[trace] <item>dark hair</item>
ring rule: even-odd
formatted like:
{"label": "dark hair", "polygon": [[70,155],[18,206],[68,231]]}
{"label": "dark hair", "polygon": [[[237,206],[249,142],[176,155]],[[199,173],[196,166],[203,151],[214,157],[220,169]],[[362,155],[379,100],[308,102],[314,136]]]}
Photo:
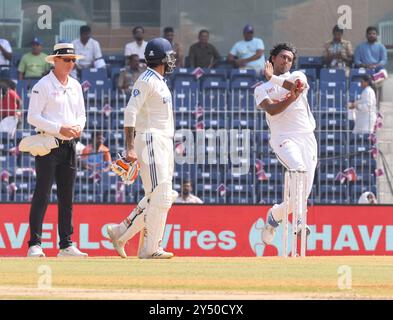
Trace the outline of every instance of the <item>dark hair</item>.
{"label": "dark hair", "polygon": [[144,32],[144,28],[141,26],[135,26],[132,31],[133,34],[135,34],[138,29],[141,29],[143,34]]}
{"label": "dark hair", "polygon": [[164,35],[165,34],[170,32],[174,32],[174,28],[169,26],[167,28],[166,26],[163,30]]}
{"label": "dark hair", "polygon": [[201,29],[198,34],[198,37],[201,36],[202,33],[206,33],[209,34],[209,31],[206,29]]}
{"label": "dark hair", "polygon": [[131,60],[131,59],[135,58],[136,56],[139,62],[139,55],[137,54],[132,54],[127,57],[130,62]]}
{"label": "dark hair", "polygon": [[165,63],[158,61],[160,60],[155,60],[153,61],[146,61],[146,64],[148,67],[153,69]]}
{"label": "dark hair", "polygon": [[333,29],[333,33],[339,32],[339,33],[343,34],[344,32],[344,30],[337,25],[335,25]]}
{"label": "dark hair", "polygon": [[272,64],[272,58],[273,56],[277,56],[280,52],[284,50],[292,52],[294,57],[293,58],[292,65],[294,65],[296,60],[297,50],[295,46],[291,43],[278,43],[280,44],[276,44],[270,52],[270,55],[269,60]]}
{"label": "dark hair", "polygon": [[377,34],[379,34],[378,29],[374,26],[369,26],[366,31],[366,35],[367,34],[371,31],[376,31]]}
{"label": "dark hair", "polygon": [[80,28],[80,34],[87,33],[91,32],[91,30],[90,26],[86,25],[82,26]]}
{"label": "dark hair", "polygon": [[373,89],[376,94],[377,92],[376,87],[372,77],[371,76],[366,74],[366,75],[361,76],[360,79],[363,81],[367,82],[369,86]]}

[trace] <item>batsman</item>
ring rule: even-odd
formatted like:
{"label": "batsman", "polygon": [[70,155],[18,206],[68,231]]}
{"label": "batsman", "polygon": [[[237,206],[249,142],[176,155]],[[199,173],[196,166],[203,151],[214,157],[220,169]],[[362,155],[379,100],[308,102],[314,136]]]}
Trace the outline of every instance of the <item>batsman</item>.
{"label": "batsman", "polygon": [[172,183],[174,164],[173,142],[174,132],[174,125],[171,93],[165,82],[164,75],[173,72],[176,60],[175,54],[169,41],[163,38],[155,38],[148,42],[145,51],[145,57],[148,67],[146,71],[142,73],[134,85],[130,99],[126,108],[124,121],[125,131],[125,157],[112,164],[112,169],[122,178],[125,183],[131,183],[135,180],[139,167],[145,195],[128,217],[119,224],[108,226],[108,234],[117,252],[123,259],[127,256],[123,248],[129,239],[141,231],[138,253],[138,257],[142,259],[167,259],[173,257],[172,253],[164,251],[161,245],[168,212],[178,195],[172,188]]}

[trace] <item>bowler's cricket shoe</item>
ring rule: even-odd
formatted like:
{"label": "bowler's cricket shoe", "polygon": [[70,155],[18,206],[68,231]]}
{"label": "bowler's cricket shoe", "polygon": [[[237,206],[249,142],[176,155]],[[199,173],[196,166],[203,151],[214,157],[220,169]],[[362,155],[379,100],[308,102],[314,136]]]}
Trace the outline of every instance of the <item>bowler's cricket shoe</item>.
{"label": "bowler's cricket shoe", "polygon": [[[300,237],[301,237],[302,227],[302,223],[301,219],[298,219],[297,224],[297,236]],[[309,236],[311,232],[311,231],[310,227],[306,224],[305,226],[306,230],[306,236]]]}
{"label": "bowler's cricket shoe", "polygon": [[58,253],[57,257],[86,257],[89,255],[86,253],[84,253],[74,246],[70,246],[64,249],[60,249],[59,253]]}
{"label": "bowler's cricket shoe", "polygon": [[110,225],[107,227],[107,231],[113,246],[119,255],[123,258],[127,258],[127,255],[124,249],[126,243],[119,240],[117,240],[121,237],[120,226],[118,225]]}
{"label": "bowler's cricket shoe", "polygon": [[280,225],[275,220],[273,216],[272,215],[272,208],[270,208],[268,212],[266,222],[262,230],[262,241],[266,244],[264,245],[269,245],[273,242],[276,231],[276,228]]}
{"label": "bowler's cricket shoe", "polygon": [[142,253],[139,257],[141,259],[169,259],[173,257],[175,255],[172,253],[164,251],[162,248],[158,248],[160,249],[156,251],[156,252],[151,255],[146,255]]}
{"label": "bowler's cricket shoe", "polygon": [[27,257],[45,257],[45,253],[43,251],[41,246],[39,245],[35,245],[30,247],[29,247],[27,255]]}

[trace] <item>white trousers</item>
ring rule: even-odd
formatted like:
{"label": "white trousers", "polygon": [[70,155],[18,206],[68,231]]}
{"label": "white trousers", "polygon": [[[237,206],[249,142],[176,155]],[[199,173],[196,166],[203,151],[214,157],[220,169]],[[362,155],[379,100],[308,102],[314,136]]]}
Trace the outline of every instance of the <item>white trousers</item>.
{"label": "white trousers", "polygon": [[140,166],[140,173],[146,197],[150,199],[145,212],[146,217],[145,222],[146,230],[142,247],[139,256],[142,258],[149,257],[157,251],[161,246],[164,231],[168,212],[173,202],[174,197],[172,187],[172,182],[174,166],[174,162],[173,139],[154,133],[147,133],[143,134],[137,134],[135,138],[135,148]]}
{"label": "white trousers", "polygon": [[[282,135],[274,137],[270,140],[270,144],[274,151],[278,159],[287,170],[303,170],[307,171],[307,192],[306,199],[308,198],[311,192],[317,163],[317,156],[318,152],[317,148],[317,144],[314,133],[303,133],[305,134],[287,135]],[[283,203],[273,206],[272,211],[273,218],[277,221],[282,220],[285,214],[285,204]],[[290,201],[290,206],[289,211],[292,212],[292,205]]]}
{"label": "white trousers", "polygon": [[145,192],[145,196],[149,196],[152,191],[160,184],[164,183],[168,183],[172,184],[173,173],[174,169],[174,162],[173,139],[154,133],[142,133],[136,134],[135,141],[135,148],[140,166],[140,174]]}

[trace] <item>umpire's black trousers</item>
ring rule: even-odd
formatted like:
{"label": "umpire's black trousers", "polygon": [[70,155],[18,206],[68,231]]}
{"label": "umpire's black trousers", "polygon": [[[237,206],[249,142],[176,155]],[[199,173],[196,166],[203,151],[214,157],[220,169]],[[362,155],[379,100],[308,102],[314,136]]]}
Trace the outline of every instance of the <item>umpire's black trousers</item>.
{"label": "umpire's black trousers", "polygon": [[76,170],[76,154],[75,150],[76,142],[73,140],[69,142],[60,141],[58,148],[52,149],[48,155],[44,156],[36,156],[35,160],[36,176],[36,184],[31,206],[29,222],[30,226],[30,237],[29,246],[37,245],[41,245],[42,227],[44,217],[48,204],[53,183],[55,180],[57,187],[58,211],[58,229],[60,241],[59,243],[60,249],[68,248],[72,243],[71,236],[73,234],[72,215],[72,208]]}

